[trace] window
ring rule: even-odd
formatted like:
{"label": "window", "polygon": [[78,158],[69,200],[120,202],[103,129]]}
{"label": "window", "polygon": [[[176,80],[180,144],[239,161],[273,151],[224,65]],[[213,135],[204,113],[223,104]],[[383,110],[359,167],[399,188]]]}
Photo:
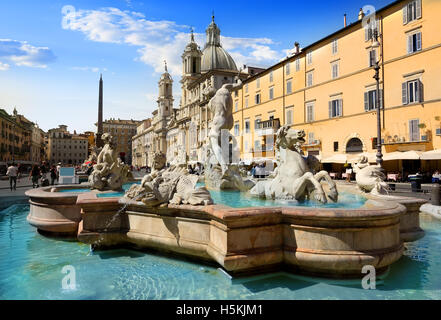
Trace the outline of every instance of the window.
{"label": "window", "polygon": [[313,122],[314,120],[314,103],[310,103],[306,105],[306,122]]}
{"label": "window", "polygon": [[290,63],[287,63],[285,69],[286,67],[285,71],[286,69],[286,75],[290,75]]}
{"label": "window", "polygon": [[423,95],[423,85],[421,81],[419,80],[411,80],[413,81],[409,81],[402,84],[402,101],[403,105],[420,102],[424,102]]}
{"label": "window", "polygon": [[329,118],[341,117],[342,115],[342,99],[334,99],[336,100],[329,101]]}
{"label": "window", "polygon": [[272,70],[269,74],[269,82],[273,82],[273,73]]}
{"label": "window", "polygon": [[260,78],[256,79],[256,88],[259,89],[260,87]]}
{"label": "window", "polygon": [[420,139],[420,132],[419,123],[419,119],[412,119],[414,120],[409,120],[409,137],[410,141],[419,141]]}
{"label": "window", "polygon": [[292,110],[288,110],[286,113],[286,123],[287,125],[291,125],[293,122],[293,114]]}
{"label": "window", "polygon": [[313,85],[313,72],[311,71],[307,73],[307,87],[309,87]]}
{"label": "window", "polygon": [[[364,107],[365,111],[369,111],[377,109],[377,105],[376,90],[371,90],[364,93]],[[383,91],[384,90],[380,89],[380,107],[381,109],[383,107],[382,102],[383,104],[382,99]]]}
{"label": "window", "polygon": [[307,58],[307,63],[308,65],[312,64],[312,52],[308,52],[306,56]]}
{"label": "window", "polygon": [[286,85],[286,92],[287,94],[291,94],[292,92],[292,80],[287,80]]}
{"label": "window", "polygon": [[235,136],[239,136],[240,128],[239,130],[239,125],[237,122],[234,126],[234,134]]}
{"label": "window", "polygon": [[422,13],[421,0],[415,0],[410,2],[403,7],[403,24],[405,25],[410,22],[421,18],[422,17]]}
{"label": "window", "polygon": [[370,50],[369,53],[369,67],[371,67],[375,66],[377,61],[376,54],[376,50]]}
{"label": "window", "polygon": [[272,88],[269,88],[269,100],[275,99],[274,98],[274,87],[270,87]]}
{"label": "window", "polygon": [[236,101],[235,104],[235,111],[238,111],[238,101]]}
{"label": "window", "polygon": [[256,117],[254,124],[255,131],[256,130],[259,128],[259,124],[261,121],[260,117]]}
{"label": "window", "polygon": [[370,21],[365,27],[365,41],[368,41],[373,40],[374,32],[374,30],[378,30],[376,31],[379,32],[379,28],[378,27],[380,24],[378,20],[374,21]]}
{"label": "window", "polygon": [[315,139],[314,134],[313,132],[309,132],[308,135],[308,144],[310,144],[310,145],[315,143]]}
{"label": "window", "polygon": [[248,108],[248,98],[246,98],[245,101],[245,108]]}
{"label": "window", "polygon": [[332,54],[334,55],[338,53],[338,40],[336,39],[332,41]]}
{"label": "window", "polygon": [[263,150],[261,148],[261,142],[258,140],[257,139],[254,143],[254,149],[255,151],[259,151]]}
{"label": "window", "polygon": [[339,144],[338,141],[334,141],[333,145],[334,149],[334,152],[337,152],[339,148]]}
{"label": "window", "polygon": [[295,61],[296,69],[297,72],[300,71],[300,60],[298,57]]}
{"label": "window", "polygon": [[255,95],[255,104],[260,104],[261,100],[260,98],[260,94],[261,93]]}
{"label": "window", "polygon": [[245,133],[250,133],[250,122],[249,120],[245,120]]}
{"label": "window", "polygon": [[245,93],[248,93],[248,84],[245,84]]}
{"label": "window", "polygon": [[339,62],[337,61],[338,62],[334,62],[331,64],[332,78],[333,79],[335,79],[339,77]]}
{"label": "window", "polygon": [[436,135],[439,136],[441,135],[441,128],[436,128]]}
{"label": "window", "polygon": [[417,52],[422,50],[422,41],[421,32],[420,32],[409,35],[408,36],[408,42],[407,47],[408,45],[407,51],[408,53],[412,53]]}

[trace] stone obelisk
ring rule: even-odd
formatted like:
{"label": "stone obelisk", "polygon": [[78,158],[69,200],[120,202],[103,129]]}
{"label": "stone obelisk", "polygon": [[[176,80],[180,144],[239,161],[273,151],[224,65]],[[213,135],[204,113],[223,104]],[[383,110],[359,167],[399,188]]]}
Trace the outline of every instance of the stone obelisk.
{"label": "stone obelisk", "polygon": [[103,133],[103,85],[102,74],[100,75],[99,88],[99,92],[98,113],[98,120],[97,127],[96,142],[96,146],[99,148],[103,147],[103,142],[101,137]]}

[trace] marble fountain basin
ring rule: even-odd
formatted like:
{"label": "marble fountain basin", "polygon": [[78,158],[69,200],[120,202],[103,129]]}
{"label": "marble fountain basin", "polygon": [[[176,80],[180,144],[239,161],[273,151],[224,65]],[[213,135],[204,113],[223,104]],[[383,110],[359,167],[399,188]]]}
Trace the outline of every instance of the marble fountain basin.
{"label": "marble fountain basin", "polygon": [[[78,231],[78,225],[82,218],[81,213],[81,208],[77,204],[77,198],[79,194],[89,192],[97,194],[106,194],[113,191],[91,191],[86,183],[79,185],[58,185],[32,189],[25,192],[29,198],[30,212],[26,219],[31,225],[35,227],[40,231],[63,235],[76,235]],[[137,181],[133,181],[127,184],[127,187],[133,183]]]}
{"label": "marble fountain basin", "polygon": [[[79,225],[78,240],[92,245],[97,248],[104,248],[120,246],[130,246],[174,253],[217,263],[232,275],[248,274],[282,269],[289,271],[331,277],[362,277],[361,269],[366,265],[373,265],[379,273],[385,271],[388,266],[399,259],[403,252],[403,242],[400,236],[400,218],[406,211],[406,207],[396,202],[368,200],[362,208],[354,209],[291,207],[263,207],[233,208],[223,205],[198,206],[182,205],[171,205],[161,208],[149,208],[140,203],[118,198],[100,198],[92,193],[78,195],[77,205],[81,207],[82,220]],[[123,214],[114,215],[123,205],[127,206]]]}
{"label": "marble fountain basin", "polygon": [[[225,205],[217,204],[207,206],[169,205],[165,207],[148,207],[141,203],[116,196],[102,197],[99,192],[65,192],[70,188],[78,190],[78,186],[59,186],[63,192],[51,192],[51,187],[28,190],[30,204],[29,223],[41,231],[59,234],[75,235],[78,241],[92,245],[96,248],[130,247],[156,250],[186,256],[194,259],[218,264],[233,276],[279,270],[329,277],[362,277],[361,269],[366,265],[374,265],[379,275],[403,255],[403,242],[418,240],[424,233],[419,227],[419,199],[390,197],[386,199],[371,197],[360,208],[330,208],[295,206],[233,208]],[[124,207],[124,212],[117,214]]]}

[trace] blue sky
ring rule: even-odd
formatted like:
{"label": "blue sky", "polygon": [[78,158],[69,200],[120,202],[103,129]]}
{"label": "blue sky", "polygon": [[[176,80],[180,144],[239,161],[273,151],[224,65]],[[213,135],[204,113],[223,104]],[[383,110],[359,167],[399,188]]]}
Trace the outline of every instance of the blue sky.
{"label": "blue sky", "polygon": [[303,47],[343,27],[343,14],[347,13],[349,23],[354,22],[361,7],[369,4],[379,9],[393,0],[301,1],[174,1],[153,1],[121,0],[106,1],[42,0],[0,0],[0,107],[11,113],[14,107],[45,130],[65,124],[73,131],[95,130],[97,111],[99,74],[103,73],[104,85],[104,118],[146,119],[156,107],[157,82],[163,69],[163,60],[166,59],[174,80],[175,107],[179,106],[180,90],[181,54],[189,38],[190,27],[194,28],[197,42],[203,48],[205,41],[205,29],[210,22],[213,9],[216,22],[221,29],[222,43],[236,61],[238,66],[244,64],[267,67],[285,57],[296,40]]}

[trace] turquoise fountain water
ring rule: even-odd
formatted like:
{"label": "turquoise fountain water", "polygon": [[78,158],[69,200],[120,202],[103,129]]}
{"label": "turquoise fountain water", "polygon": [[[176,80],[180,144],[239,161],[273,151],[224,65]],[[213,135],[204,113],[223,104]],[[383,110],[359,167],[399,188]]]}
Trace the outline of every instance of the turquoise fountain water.
{"label": "turquoise fountain water", "polygon": [[[441,263],[441,222],[424,215],[422,219],[422,226],[426,232],[426,236],[418,241],[408,245],[404,256],[392,266],[388,276],[378,283],[376,290],[362,290],[360,281],[335,281],[294,276],[283,273],[279,273],[230,281],[218,268],[170,258],[158,255],[123,249],[113,250],[91,254],[88,246],[72,240],[63,240],[45,237],[39,234],[25,221],[29,210],[29,205],[14,205],[0,212],[0,299],[441,299],[441,277],[439,277],[439,267]],[[62,268],[68,264],[75,268],[77,286],[75,290],[62,290]]]}

